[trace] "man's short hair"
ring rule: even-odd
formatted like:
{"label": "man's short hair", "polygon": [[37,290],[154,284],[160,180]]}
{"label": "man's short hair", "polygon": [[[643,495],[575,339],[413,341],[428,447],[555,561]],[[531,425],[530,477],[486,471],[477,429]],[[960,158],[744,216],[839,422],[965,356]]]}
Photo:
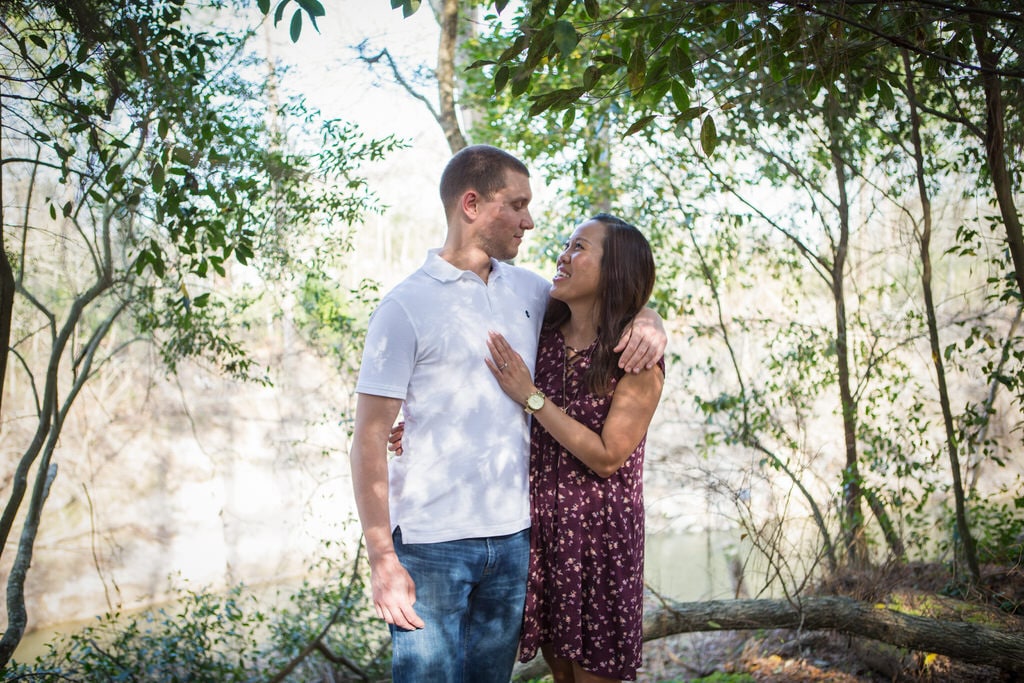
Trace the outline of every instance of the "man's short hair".
{"label": "man's short hair", "polygon": [[489,145],[473,145],[462,149],[453,156],[445,167],[440,184],[440,197],[447,216],[461,196],[468,190],[473,189],[486,199],[489,199],[496,193],[505,187],[505,175],[507,170],[529,176],[529,171],[523,162],[508,152]]}

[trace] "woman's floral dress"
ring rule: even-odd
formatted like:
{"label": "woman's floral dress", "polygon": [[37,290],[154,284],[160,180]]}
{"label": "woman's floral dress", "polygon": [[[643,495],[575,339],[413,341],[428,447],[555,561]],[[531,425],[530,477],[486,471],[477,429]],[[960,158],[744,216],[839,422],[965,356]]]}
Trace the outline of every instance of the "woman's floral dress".
{"label": "woman's floral dress", "polygon": [[[532,525],[529,575],[520,650],[520,661],[530,661],[542,645],[552,643],[555,655],[578,663],[584,670],[607,677],[634,681],[641,662],[644,540],[644,509],[642,479],[645,438],[618,472],[604,480],[567,451],[534,419],[531,434],[530,486]],[[546,329],[541,334],[534,382],[548,398],[585,426],[600,432],[608,413],[612,397],[591,395],[581,381],[595,345],[570,357],[560,331]]]}

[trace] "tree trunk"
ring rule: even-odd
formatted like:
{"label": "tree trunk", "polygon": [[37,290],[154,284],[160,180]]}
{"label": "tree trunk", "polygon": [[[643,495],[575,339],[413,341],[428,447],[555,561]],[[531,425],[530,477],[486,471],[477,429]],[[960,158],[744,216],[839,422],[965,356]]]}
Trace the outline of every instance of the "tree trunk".
{"label": "tree trunk", "polygon": [[[3,230],[4,223],[3,186],[2,174],[0,174],[0,418],[3,414],[2,405],[10,346],[10,337],[13,312],[13,306],[15,283],[12,268],[7,253]],[[0,159],[3,159],[2,139],[0,137]],[[0,430],[3,424],[0,420]]]}
{"label": "tree trunk", "polygon": [[846,191],[846,165],[839,146],[841,133],[836,128],[841,117],[834,93],[829,97],[828,109],[825,113],[829,130],[829,146],[834,168],[838,197],[838,216],[840,235],[834,250],[831,271],[831,282],[836,321],[836,350],[837,370],[846,459],[842,475],[844,503],[843,527],[846,541],[847,561],[856,566],[866,561],[866,547],[863,531],[864,521],[862,507],[861,478],[859,472],[857,441],[857,409],[851,386],[852,379],[850,371],[844,284],[846,259],[848,251],[850,228],[849,204]]}
{"label": "tree trunk", "polygon": [[1019,214],[1015,205],[1012,178],[1007,168],[1005,152],[1005,106],[1002,95],[1002,83],[997,71],[998,59],[992,50],[985,31],[989,21],[981,14],[971,14],[973,39],[982,71],[980,76],[986,102],[985,147],[990,176],[1006,232],[1008,249],[1014,266],[1015,279],[1022,301],[1024,301],[1024,233]]}
{"label": "tree trunk", "polygon": [[[9,353],[15,284],[12,268],[5,249],[5,242],[0,232],[0,416],[2,416],[2,404]],[[0,206],[0,224],[2,224],[3,211]],[[2,181],[0,181],[0,191],[2,191]]]}
{"label": "tree trunk", "polygon": [[444,0],[437,15],[440,31],[440,39],[436,71],[439,99],[439,110],[438,121],[444,133],[450,149],[453,154],[468,146],[458,122],[455,95],[455,68],[458,38],[458,23],[459,15],[458,0]]}
{"label": "tree trunk", "polygon": [[904,49],[903,57],[908,89],[908,102],[910,110],[911,136],[916,169],[916,177],[922,213],[921,229],[919,236],[922,271],[922,286],[932,359],[935,370],[941,410],[945,429],[946,443],[952,478],[957,528],[965,560],[974,582],[981,580],[975,544],[967,519],[965,496],[958,453],[959,448],[944,367],[932,287],[930,245],[932,223],[930,198],[925,179],[924,158],[920,133],[920,119],[917,108],[912,66],[908,54]]}

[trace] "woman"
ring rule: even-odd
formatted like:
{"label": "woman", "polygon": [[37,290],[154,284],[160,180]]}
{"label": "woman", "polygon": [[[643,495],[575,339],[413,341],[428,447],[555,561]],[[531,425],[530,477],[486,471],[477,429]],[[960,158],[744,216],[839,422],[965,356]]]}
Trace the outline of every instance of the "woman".
{"label": "woman", "polygon": [[637,374],[622,375],[613,349],[629,322],[646,303],[654,285],[654,264],[649,243],[635,227],[609,214],[600,214],[578,226],[559,257],[533,378],[523,360],[500,335],[492,333],[489,343],[492,359],[485,360],[504,391],[532,414],[530,482],[532,525],[529,582],[520,647],[521,661],[530,661],[539,647],[557,683],[635,679],[641,662],[644,525],[642,473],[646,433],[662,392],[665,362]]}

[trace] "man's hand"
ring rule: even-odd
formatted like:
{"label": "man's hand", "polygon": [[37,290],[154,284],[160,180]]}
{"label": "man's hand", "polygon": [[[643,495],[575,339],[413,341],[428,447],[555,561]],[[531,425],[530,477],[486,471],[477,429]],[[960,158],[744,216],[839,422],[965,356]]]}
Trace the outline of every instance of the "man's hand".
{"label": "man's hand", "polygon": [[617,345],[613,350],[620,354],[619,367],[628,373],[638,373],[642,370],[652,368],[664,354],[667,344],[667,337],[661,317],[652,309],[644,308],[637,315],[632,322],[624,331]]}
{"label": "man's hand", "polygon": [[412,604],[416,602],[414,581],[394,553],[388,553],[371,564],[371,583],[373,603],[377,615],[386,622],[404,630],[413,630],[423,628],[425,624],[415,611]]}
{"label": "man's hand", "polygon": [[415,586],[411,577],[399,561],[394,548],[389,510],[389,497],[387,451],[388,434],[399,413],[402,400],[360,393],[357,400],[355,426],[350,454],[353,488],[370,564],[372,596],[376,613],[389,624],[408,630],[422,628],[424,624],[411,605],[415,602]]}
{"label": "man's hand", "polygon": [[391,428],[388,439],[388,451],[393,452],[397,455],[403,454],[402,440],[404,433],[404,421],[401,421]]}

